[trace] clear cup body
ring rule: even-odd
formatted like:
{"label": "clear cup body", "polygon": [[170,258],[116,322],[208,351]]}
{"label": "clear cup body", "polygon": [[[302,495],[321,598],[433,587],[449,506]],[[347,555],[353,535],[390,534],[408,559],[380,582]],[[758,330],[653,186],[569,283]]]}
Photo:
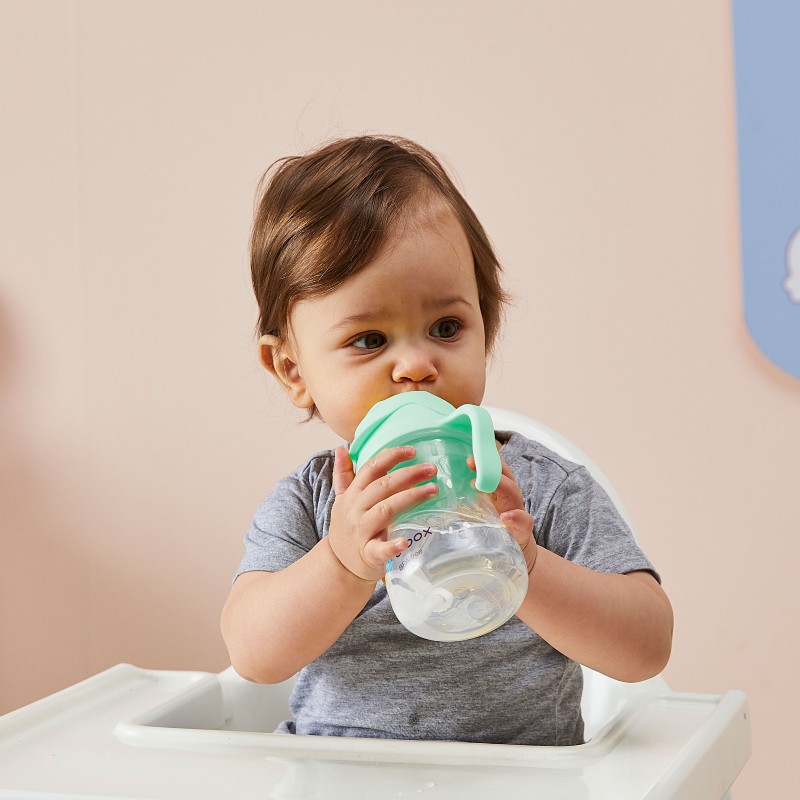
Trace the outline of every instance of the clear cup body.
{"label": "clear cup body", "polygon": [[438,471],[435,480],[440,487],[437,496],[400,516],[390,528],[389,538],[404,537],[409,541],[408,549],[387,564],[386,584],[389,597],[398,620],[415,635],[436,641],[459,641],[480,636],[502,625],[516,613],[527,591],[528,578],[525,560],[520,548],[500,520],[488,496],[474,490],[474,474],[465,464],[471,451],[469,442],[454,441],[448,438],[409,442],[417,447],[416,462],[435,462]]}

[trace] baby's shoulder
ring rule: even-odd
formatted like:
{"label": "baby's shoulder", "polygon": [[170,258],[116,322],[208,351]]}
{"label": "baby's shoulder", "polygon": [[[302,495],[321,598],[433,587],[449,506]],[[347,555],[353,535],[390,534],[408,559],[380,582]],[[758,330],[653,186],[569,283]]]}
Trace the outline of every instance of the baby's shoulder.
{"label": "baby's shoulder", "polygon": [[333,493],[333,474],[334,450],[323,450],[314,454],[281,481],[291,491],[309,495],[314,498],[315,504],[325,504]]}
{"label": "baby's shoulder", "polygon": [[313,454],[302,464],[297,467],[288,477],[297,480],[301,480],[311,484],[315,483],[320,480],[325,480],[332,481],[334,457],[334,450],[323,450]]}
{"label": "baby's shoulder", "polygon": [[501,456],[512,470],[524,495],[535,497],[540,500],[553,496],[557,489],[566,484],[580,484],[593,481],[586,469],[581,465],[565,458],[539,442],[528,438],[516,432],[499,432],[502,441],[506,441],[500,452]]}
{"label": "baby's shoulder", "polygon": [[498,431],[498,439],[504,443],[500,452],[502,457],[513,469],[515,465],[522,470],[527,469],[552,473],[554,477],[562,480],[573,473],[583,471],[583,466],[565,458],[538,441],[530,439],[517,432],[512,431],[508,432]]}

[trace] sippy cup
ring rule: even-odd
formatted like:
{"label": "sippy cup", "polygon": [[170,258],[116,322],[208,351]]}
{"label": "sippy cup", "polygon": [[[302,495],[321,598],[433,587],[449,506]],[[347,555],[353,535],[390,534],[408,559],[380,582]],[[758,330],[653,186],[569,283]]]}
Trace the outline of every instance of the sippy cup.
{"label": "sippy cup", "polygon": [[[435,641],[457,641],[484,635],[506,622],[518,609],[527,591],[528,577],[523,552],[502,523],[487,493],[496,490],[501,476],[501,461],[496,447],[492,420],[487,410],[471,404],[456,408],[443,399],[422,390],[398,394],[375,404],[357,427],[350,452],[356,471],[383,448],[411,444],[417,449],[414,458],[399,466],[432,461],[437,467],[438,494],[401,514],[389,528],[389,538],[407,537],[409,548],[386,564],[385,582],[392,607],[399,621],[414,634]],[[469,455],[475,457],[476,473],[466,463]]]}

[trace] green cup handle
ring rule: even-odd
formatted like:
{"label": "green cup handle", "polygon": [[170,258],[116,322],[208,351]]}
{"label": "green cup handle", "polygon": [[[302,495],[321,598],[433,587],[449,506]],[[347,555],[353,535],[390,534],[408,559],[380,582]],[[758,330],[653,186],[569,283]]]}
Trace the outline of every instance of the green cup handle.
{"label": "green cup handle", "polygon": [[[489,493],[494,492],[499,484],[502,472],[502,463],[496,445],[493,423],[489,412],[485,409],[475,405],[468,404],[460,407],[456,412],[458,418],[462,418],[469,423],[472,436],[472,445],[476,466],[476,477],[475,486],[478,491]],[[456,422],[456,414],[452,420]]]}

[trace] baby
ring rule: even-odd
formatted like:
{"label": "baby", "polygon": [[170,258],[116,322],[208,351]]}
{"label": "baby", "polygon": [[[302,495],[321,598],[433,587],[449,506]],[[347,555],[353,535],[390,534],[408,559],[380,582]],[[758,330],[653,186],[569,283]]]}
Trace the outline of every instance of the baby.
{"label": "baby", "polygon": [[[655,572],[603,490],[584,469],[515,433],[497,432],[504,473],[492,501],[526,558],[530,587],[516,617],[488,635],[461,642],[437,643],[411,635],[395,618],[382,581],[386,562],[407,547],[406,539],[385,539],[391,520],[436,492],[433,464],[402,466],[415,452],[409,446],[384,450],[355,474],[345,446],[317,454],[276,486],[255,515],[245,542],[245,554],[222,616],[222,630],[235,670],[253,682],[279,682],[299,671],[290,704],[293,718],[278,728],[288,733],[530,744],[565,745],[583,743],[581,663],[625,682],[645,679],[662,671],[671,651],[672,610]],[[260,359],[297,406],[320,418],[343,440],[351,442],[356,426],[375,402],[404,391],[426,390],[456,406],[482,403],[488,355],[496,341],[505,301],[497,259],[483,228],[436,158],[422,146],[401,138],[364,136],[338,140],[310,154],[282,160],[262,188],[252,234],[251,267],[260,313]]]}

